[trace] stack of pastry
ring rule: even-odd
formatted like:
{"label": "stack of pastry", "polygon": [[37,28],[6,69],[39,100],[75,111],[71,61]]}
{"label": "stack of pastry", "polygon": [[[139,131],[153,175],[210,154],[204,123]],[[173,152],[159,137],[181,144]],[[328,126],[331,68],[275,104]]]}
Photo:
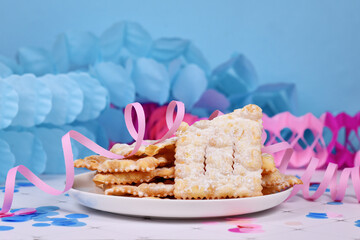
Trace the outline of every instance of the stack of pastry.
{"label": "stack of pastry", "polygon": [[[219,116],[212,120],[201,120],[189,126],[184,122],[178,130],[175,137],[154,145],[142,146],[136,154],[129,158],[120,160],[110,159],[100,156],[92,156],[75,161],[75,167],[84,167],[97,172],[93,180],[97,186],[103,188],[106,195],[126,195],[144,197],[169,197],[173,196],[177,199],[212,199],[254,197],[279,192],[301,182],[297,177],[282,174],[275,166],[273,156],[261,152],[262,112],[257,105],[248,105],[241,109],[238,109],[231,113]],[[110,151],[125,156],[131,153],[135,145],[117,144]]]}
{"label": "stack of pastry", "polygon": [[[102,156],[96,155],[90,156],[83,159],[79,159],[74,162],[75,167],[81,168],[83,167],[97,171],[93,179],[97,187],[103,188],[105,194],[110,195],[149,197],[169,197],[173,195],[174,179],[175,168],[174,165],[175,146],[176,138],[171,138],[160,143],[147,146],[143,146],[132,156],[121,160],[113,159],[108,159]],[[129,155],[133,150],[135,145],[117,144],[110,150],[114,153],[125,156]]]}

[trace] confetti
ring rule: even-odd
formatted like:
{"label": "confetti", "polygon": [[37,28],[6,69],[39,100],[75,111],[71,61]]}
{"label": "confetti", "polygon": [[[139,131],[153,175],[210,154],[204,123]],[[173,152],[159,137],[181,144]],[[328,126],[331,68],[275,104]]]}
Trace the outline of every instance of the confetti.
{"label": "confetti", "polygon": [[358,221],[355,221],[355,226],[360,228],[360,220],[356,220]]}
{"label": "confetti", "polygon": [[342,202],[338,202],[334,201],[335,202],[329,202],[326,204],[331,205],[343,205],[343,203]]}
{"label": "confetti", "polygon": [[8,231],[14,229],[14,227],[10,226],[0,226],[0,231]]}
{"label": "confetti", "polygon": [[319,213],[311,212],[307,215],[305,216],[309,218],[320,219],[328,219],[328,217],[326,213]]}
{"label": "confetti", "polygon": [[80,222],[76,219],[68,219],[64,220],[56,220],[52,222],[52,225],[57,226],[61,226],[76,227],[85,226],[86,224],[82,222]]}
{"label": "confetti", "polygon": [[84,214],[69,214],[65,216],[68,218],[74,219],[81,218],[85,218],[90,217],[88,215]]}
{"label": "confetti", "polygon": [[36,223],[31,226],[38,227],[44,227],[51,226],[51,224],[47,223]]}
{"label": "confetti", "polygon": [[55,211],[60,209],[59,207],[55,206],[44,206],[36,208],[37,212],[41,213],[45,213]]}
{"label": "confetti", "polygon": [[23,222],[27,221],[31,219],[31,216],[27,215],[19,215],[19,216],[3,217],[1,220],[5,222]]}

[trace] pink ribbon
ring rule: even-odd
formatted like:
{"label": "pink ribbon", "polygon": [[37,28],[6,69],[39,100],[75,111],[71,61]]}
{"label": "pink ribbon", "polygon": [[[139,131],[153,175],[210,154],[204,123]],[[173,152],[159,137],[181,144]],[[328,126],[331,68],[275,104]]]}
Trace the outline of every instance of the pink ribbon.
{"label": "pink ribbon", "polygon": [[[301,190],[304,198],[308,200],[315,200],[322,196],[326,190],[329,185],[332,200],[337,201],[342,201],[345,195],[348,186],[348,182],[349,178],[351,178],[355,192],[356,197],[359,203],[360,201],[360,151],[356,153],[355,167],[343,169],[340,174],[339,183],[337,181],[338,165],[333,163],[329,163],[325,171],[324,176],[322,180],[319,185],[318,189],[310,196],[309,188],[311,183],[311,179],[319,165],[320,161],[318,158],[311,158],[307,167],[301,178],[303,185],[295,185],[288,199],[294,196]],[[284,173],[290,161],[292,154],[292,147],[286,142],[282,142],[270,146],[264,147],[261,151],[273,154],[277,152],[285,151],[285,153],[280,161],[279,160],[280,165],[279,170]]]}
{"label": "pink ribbon", "polygon": [[[108,158],[117,159],[121,159],[125,157],[123,156],[115,154],[103,148],[81,134],[73,130],[70,131],[62,137],[62,148],[63,146],[66,174],[66,183],[63,190],[58,190],[50,186],[44,182],[26,167],[22,165],[20,165],[9,170],[7,176],[5,186],[5,193],[2,208],[0,212],[0,218],[15,215],[23,215],[35,212],[36,210],[31,208],[18,210],[14,213],[9,213],[13,200],[16,176],[17,172],[21,173],[22,175],[37,187],[48,194],[55,195],[59,195],[69,190],[72,186],[74,181],[74,177],[73,154],[71,144],[71,138],[75,140],[96,153]],[[149,144],[144,141],[145,127],[145,117],[143,109],[139,103],[132,103],[127,106],[125,110],[125,122],[130,134],[136,141],[135,148],[129,156],[135,154],[142,144]],[[173,135],[180,125],[185,113],[185,108],[183,102],[173,101],[168,106],[166,113],[166,122],[169,129],[167,133],[160,139],[156,142],[160,142]],[[134,107],[138,123],[138,130],[136,130],[133,121],[131,112]],[[177,108],[177,112],[173,121],[176,106]]]}

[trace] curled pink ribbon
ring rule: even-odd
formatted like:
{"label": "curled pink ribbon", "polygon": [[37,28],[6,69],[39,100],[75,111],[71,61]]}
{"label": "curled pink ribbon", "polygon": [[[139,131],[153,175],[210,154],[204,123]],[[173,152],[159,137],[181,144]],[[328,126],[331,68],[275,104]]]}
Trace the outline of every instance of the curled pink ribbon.
{"label": "curled pink ribbon", "polygon": [[[351,168],[346,168],[342,170],[340,174],[339,183],[337,181],[338,165],[333,163],[329,163],[325,170],[324,176],[322,180],[319,185],[318,189],[310,196],[309,189],[310,185],[312,176],[314,175],[320,163],[320,159],[313,157],[311,158],[307,167],[301,178],[303,185],[295,185],[288,199],[294,196],[301,190],[304,198],[308,200],[314,200],[318,199],[322,195],[323,195],[329,185],[332,200],[337,201],[342,201],[345,195],[348,186],[348,182],[349,178],[351,178],[355,192],[356,197],[359,203],[360,201],[360,150],[356,155],[355,166]],[[286,142],[282,142],[273,145],[264,147],[261,151],[273,154],[273,153],[280,152],[285,150],[285,153],[280,161],[280,165],[279,170],[284,173],[290,161],[292,154],[292,147]]]}
{"label": "curled pink ribbon", "polygon": [[[15,181],[17,172],[21,173],[26,178],[37,187],[48,194],[55,195],[59,195],[69,190],[72,186],[74,181],[74,177],[73,154],[71,144],[71,138],[98,154],[108,158],[117,159],[121,159],[125,157],[123,156],[115,154],[103,148],[81,134],[73,130],[70,131],[62,137],[62,148],[63,146],[66,174],[66,182],[64,190],[58,190],[50,186],[44,182],[26,167],[22,165],[17,166],[9,170],[7,176],[5,186],[5,193],[2,208],[0,212],[0,218],[15,215],[20,215],[31,214],[37,210],[32,208],[21,209],[13,213],[9,213],[13,200]],[[132,103],[127,106],[125,110],[125,122],[130,134],[136,141],[135,148],[129,156],[135,154],[142,144],[149,144],[144,141],[145,127],[145,115],[143,109],[139,103]],[[169,129],[167,133],[160,139],[156,142],[160,142],[172,136],[176,131],[180,125],[185,113],[185,108],[183,102],[173,101],[168,105],[166,113],[166,122]],[[135,109],[138,125],[138,130],[135,129],[131,113],[133,108]],[[173,121],[175,111],[177,107],[177,112]]]}

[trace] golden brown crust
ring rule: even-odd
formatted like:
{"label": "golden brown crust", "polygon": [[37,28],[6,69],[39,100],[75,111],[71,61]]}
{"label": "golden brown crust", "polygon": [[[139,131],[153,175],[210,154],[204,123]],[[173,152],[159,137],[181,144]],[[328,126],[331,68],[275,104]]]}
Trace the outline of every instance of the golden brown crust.
{"label": "golden brown crust", "polygon": [[133,160],[134,159],[123,159],[119,160],[115,159],[109,159],[102,156],[97,155],[93,155],[84,159],[79,159],[74,162],[74,167],[85,167],[91,170],[96,170],[103,173],[110,173],[123,172],[138,171],[149,172],[153,170],[157,167],[168,166],[172,165],[174,161],[174,158],[168,155],[164,155],[155,157],[144,157]]}
{"label": "golden brown crust", "polygon": [[262,183],[263,188],[262,193],[265,195],[274,193],[279,192],[298,184],[302,184],[302,181],[296,177],[291,175],[284,175],[277,170],[273,173],[271,173],[263,176]]}
{"label": "golden brown crust", "polygon": [[[151,143],[151,144],[147,146],[143,145],[140,148],[135,154],[135,156],[142,156],[144,155],[149,156],[153,156],[159,153],[164,149],[165,152],[170,151],[174,151],[175,149],[175,144],[177,140],[177,137],[173,137],[160,142],[155,144],[156,140],[146,140]],[[126,144],[116,144],[112,147],[110,151],[116,154],[122,155],[125,156],[129,155],[134,149],[135,145],[135,143],[134,143],[130,145]]]}
{"label": "golden brown crust", "polygon": [[107,158],[100,156],[96,155],[92,155],[92,156],[87,157],[83,159],[78,159],[74,161],[74,167],[79,168],[86,168],[93,171],[98,169],[99,165],[103,163]]}
{"label": "golden brown crust", "polygon": [[263,173],[262,171],[263,176],[265,174],[271,173],[276,171],[276,168],[273,156],[269,154],[265,153],[262,153],[262,167]]}
{"label": "golden brown crust", "polygon": [[149,182],[153,180],[154,178],[159,177],[167,179],[170,178],[174,178],[174,171],[175,171],[174,167],[170,167],[172,168],[158,168],[152,171],[148,172],[141,172],[115,173],[111,174],[107,173],[99,173],[94,176],[93,181],[97,184],[125,184],[138,183]]}
{"label": "golden brown crust", "polygon": [[124,196],[129,195],[141,197],[162,197],[173,196],[174,186],[173,184],[155,183],[143,183],[138,186],[126,185],[109,185],[105,186],[105,194],[108,195]]}

